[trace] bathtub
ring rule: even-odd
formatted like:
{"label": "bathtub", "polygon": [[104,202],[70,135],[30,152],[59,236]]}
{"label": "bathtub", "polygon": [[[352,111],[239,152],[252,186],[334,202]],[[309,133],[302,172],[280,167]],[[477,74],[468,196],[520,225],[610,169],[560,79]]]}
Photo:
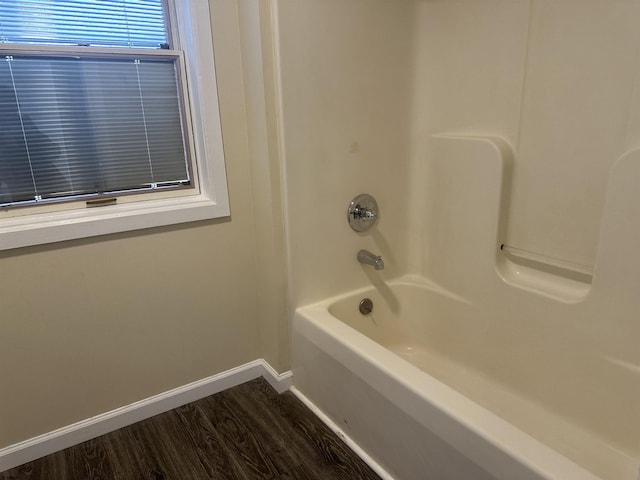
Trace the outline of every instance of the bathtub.
{"label": "bathtub", "polygon": [[[517,345],[504,343],[504,338],[491,345],[483,334],[483,320],[492,314],[490,309],[478,307],[417,277],[405,277],[393,282],[359,290],[298,309],[295,313],[292,332],[294,385],[301,395],[327,417],[374,461],[384,477],[402,480],[433,479],[513,480],[528,479],[591,480],[597,479],[634,480],[638,478],[638,459],[621,452],[589,429],[571,422],[552,410],[522,395],[515,379],[511,385],[484,366],[483,352],[500,353],[505,363],[510,361],[509,353],[517,351]],[[373,312],[368,315],[359,313],[358,304],[365,297],[373,300]],[[471,321],[477,340],[460,338],[460,331]]]}

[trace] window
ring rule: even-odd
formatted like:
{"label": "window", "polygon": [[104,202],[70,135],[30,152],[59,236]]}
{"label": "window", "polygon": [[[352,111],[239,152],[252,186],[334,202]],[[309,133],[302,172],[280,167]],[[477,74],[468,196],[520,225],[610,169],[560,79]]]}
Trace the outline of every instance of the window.
{"label": "window", "polygon": [[75,0],[4,0],[0,9],[0,203],[0,249],[229,215],[215,82],[208,4],[199,0],[117,0],[94,2]]}

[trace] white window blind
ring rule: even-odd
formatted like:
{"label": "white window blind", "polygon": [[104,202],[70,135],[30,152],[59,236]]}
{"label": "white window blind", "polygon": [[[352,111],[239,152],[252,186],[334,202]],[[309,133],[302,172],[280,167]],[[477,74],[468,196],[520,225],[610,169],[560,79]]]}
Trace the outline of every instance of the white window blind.
{"label": "white window blind", "polygon": [[[0,206],[27,205],[43,201],[76,199],[80,196],[112,196],[165,188],[183,188],[191,184],[189,163],[186,149],[184,108],[181,96],[180,53],[169,50],[162,0],[75,1],[43,0],[1,0],[0,5],[0,32],[2,55],[0,59]],[[92,52],[94,46],[113,48],[98,55]],[[45,49],[34,45],[49,45]]]}

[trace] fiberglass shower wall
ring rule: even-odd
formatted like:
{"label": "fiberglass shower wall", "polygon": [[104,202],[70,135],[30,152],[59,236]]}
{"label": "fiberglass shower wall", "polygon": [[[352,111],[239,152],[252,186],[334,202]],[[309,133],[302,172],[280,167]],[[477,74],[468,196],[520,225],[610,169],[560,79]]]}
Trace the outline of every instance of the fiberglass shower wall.
{"label": "fiberglass shower wall", "polygon": [[[497,136],[507,141],[515,152],[508,207],[503,213],[505,230],[501,241],[537,260],[565,265],[580,272],[591,273],[595,264],[609,174],[614,163],[626,152],[640,145],[640,31],[636,28],[640,18],[640,2],[623,0],[482,0],[416,1],[416,72],[414,92],[414,144],[422,145],[430,135],[444,133]],[[414,192],[428,208],[436,208],[419,181],[426,177],[420,156],[424,150],[417,148],[413,168],[423,175],[414,175]],[[430,234],[427,227],[424,234],[432,240],[437,231]],[[428,271],[429,257],[427,253],[425,260]]]}

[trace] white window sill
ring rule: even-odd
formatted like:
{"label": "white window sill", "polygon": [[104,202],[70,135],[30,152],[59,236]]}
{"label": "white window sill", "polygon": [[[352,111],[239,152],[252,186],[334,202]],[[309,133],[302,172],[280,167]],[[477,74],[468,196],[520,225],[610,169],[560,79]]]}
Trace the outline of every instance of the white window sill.
{"label": "white window sill", "polygon": [[228,205],[217,203],[204,195],[195,195],[189,197],[175,198],[132,203],[80,210],[38,214],[4,219],[0,223],[0,250],[57,242],[122,232],[229,216]]}

